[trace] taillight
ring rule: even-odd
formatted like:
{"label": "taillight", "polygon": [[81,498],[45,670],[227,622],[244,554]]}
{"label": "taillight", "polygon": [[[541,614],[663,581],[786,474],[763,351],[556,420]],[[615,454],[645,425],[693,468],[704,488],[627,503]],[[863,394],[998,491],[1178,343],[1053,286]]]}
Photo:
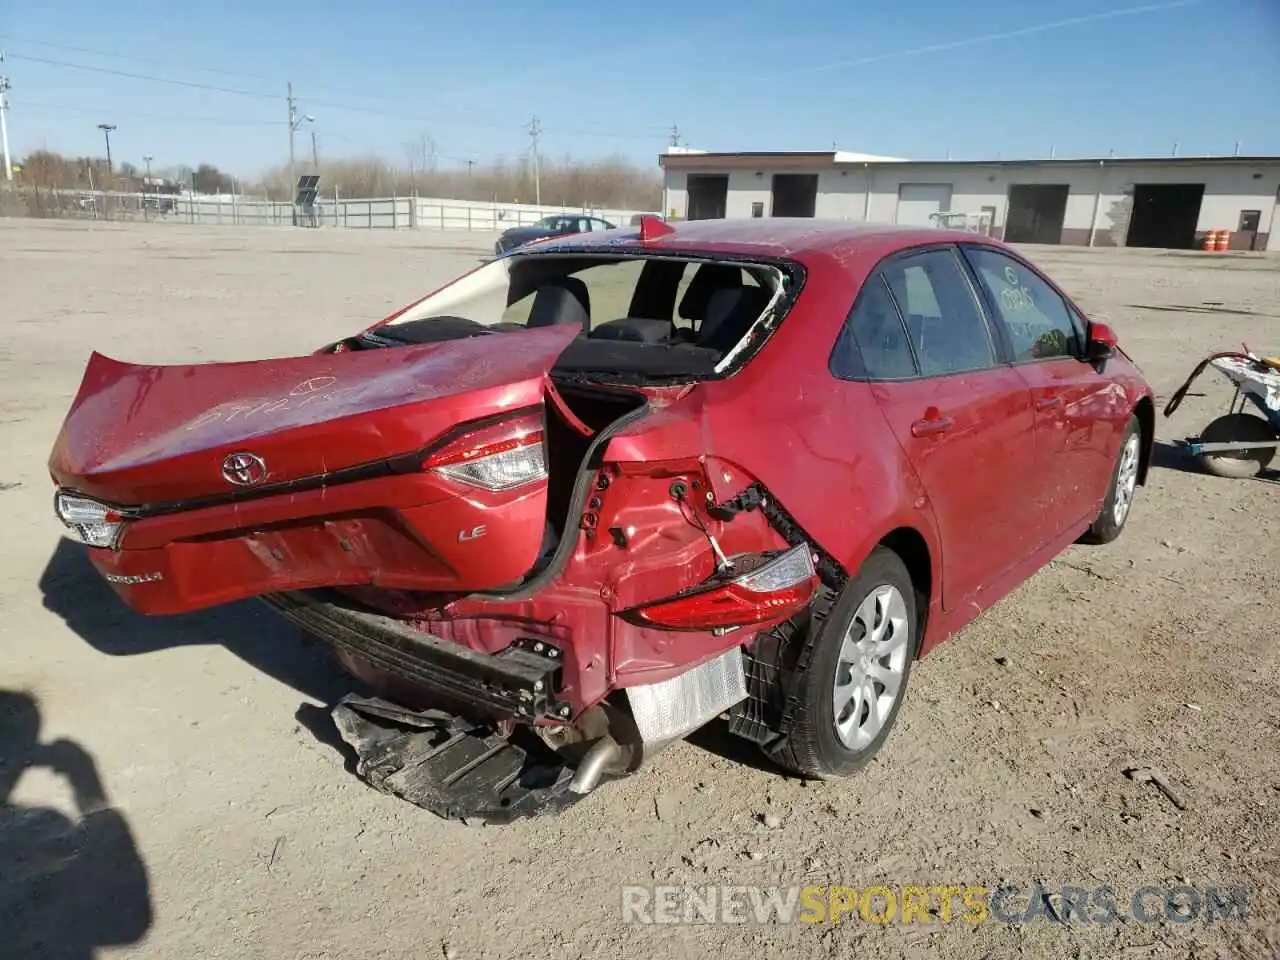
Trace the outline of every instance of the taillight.
{"label": "taillight", "polygon": [[547,478],[545,459],[543,420],[541,414],[526,414],[462,433],[428,456],[423,466],[450,478],[494,492],[504,491]]}
{"label": "taillight", "polygon": [[800,545],[779,554],[734,558],[735,568],[687,592],[625,611],[622,615],[640,625],[672,630],[702,631],[747,626],[785,619],[803,610],[810,602],[818,585],[812,555],[806,546]]}
{"label": "taillight", "polygon": [[113,550],[117,545],[126,518],[119,512],[88,498],[58,490],[55,496],[55,511],[60,520],[86,545]]}

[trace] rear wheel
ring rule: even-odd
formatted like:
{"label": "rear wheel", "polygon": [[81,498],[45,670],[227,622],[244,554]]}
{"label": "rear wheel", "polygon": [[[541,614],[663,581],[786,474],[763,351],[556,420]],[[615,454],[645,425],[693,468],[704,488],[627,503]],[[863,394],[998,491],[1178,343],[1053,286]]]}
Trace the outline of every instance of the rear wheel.
{"label": "rear wheel", "polygon": [[[1276,455],[1276,447],[1255,447],[1244,449],[1200,454],[1198,458],[1205,470],[1213,475],[1225,478],[1241,479],[1253,477],[1265,470]],[[1279,438],[1267,422],[1258,417],[1245,413],[1232,413],[1217,418],[1205,428],[1200,439],[1206,443],[1228,443],[1273,442]]]}
{"label": "rear wheel", "polygon": [[795,773],[817,779],[836,779],[855,773],[878,753],[896,720],[918,645],[918,614],[915,588],[903,561],[888,548],[878,547],[845,586],[825,619],[815,623],[814,633],[807,638],[786,692],[796,700],[796,708],[780,740],[768,751],[774,760]]}

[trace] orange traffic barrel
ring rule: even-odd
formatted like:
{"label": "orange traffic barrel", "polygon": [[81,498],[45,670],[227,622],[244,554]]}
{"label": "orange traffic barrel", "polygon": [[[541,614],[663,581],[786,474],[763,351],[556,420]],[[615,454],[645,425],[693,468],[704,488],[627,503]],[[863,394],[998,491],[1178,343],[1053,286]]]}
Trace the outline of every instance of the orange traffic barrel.
{"label": "orange traffic barrel", "polygon": [[1216,249],[1216,231],[1205,231],[1202,241],[1202,251],[1212,251]]}
{"label": "orange traffic barrel", "polygon": [[1215,249],[1220,252],[1226,252],[1229,248],[1231,234],[1231,230],[1219,230],[1217,233],[1217,241]]}

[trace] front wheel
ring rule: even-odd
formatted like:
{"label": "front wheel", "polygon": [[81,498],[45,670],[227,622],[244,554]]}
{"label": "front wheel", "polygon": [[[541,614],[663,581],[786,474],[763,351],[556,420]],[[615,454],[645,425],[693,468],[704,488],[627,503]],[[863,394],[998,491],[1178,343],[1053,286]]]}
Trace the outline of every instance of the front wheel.
{"label": "front wheel", "polygon": [[1136,491],[1139,470],[1142,435],[1140,426],[1136,416],[1131,416],[1123,437],[1109,487],[1100,512],[1083,538],[1084,542],[1094,544],[1105,544],[1117,539],[1127,523]]}
{"label": "front wheel", "polygon": [[772,759],[793,772],[813,779],[837,779],[854,773],[877,755],[897,717],[918,646],[919,626],[916,589],[902,560],[890,550],[879,546],[847,583],[824,620],[814,621],[786,690],[797,705],[779,741],[768,750]]}

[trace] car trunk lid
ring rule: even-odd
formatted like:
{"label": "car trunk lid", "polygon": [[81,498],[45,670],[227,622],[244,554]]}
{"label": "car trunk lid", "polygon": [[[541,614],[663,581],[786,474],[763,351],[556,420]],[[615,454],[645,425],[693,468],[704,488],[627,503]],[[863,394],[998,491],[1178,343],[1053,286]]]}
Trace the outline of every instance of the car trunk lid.
{"label": "car trunk lid", "polygon": [[143,365],[122,362],[94,353],[50,455],[49,468],[56,483],[111,504],[130,507],[169,504],[273,488],[418,451],[457,424],[542,403],[547,373],[578,330],[562,326],[501,334],[501,349],[488,335],[419,345],[241,362],[176,365]]}

